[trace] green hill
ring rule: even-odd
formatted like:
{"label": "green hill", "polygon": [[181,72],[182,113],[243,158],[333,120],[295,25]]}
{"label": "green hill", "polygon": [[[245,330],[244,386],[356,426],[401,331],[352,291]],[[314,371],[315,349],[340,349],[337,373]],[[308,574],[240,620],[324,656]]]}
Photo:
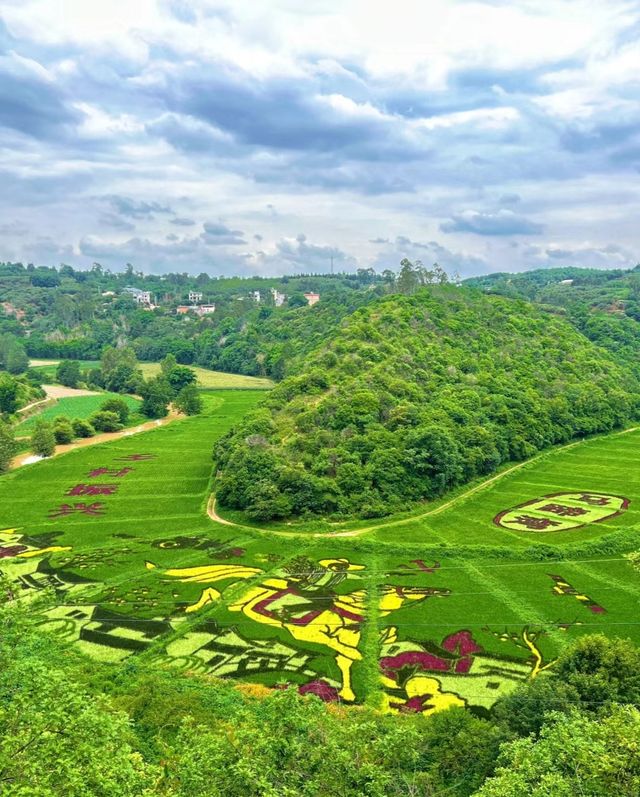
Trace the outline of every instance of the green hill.
{"label": "green hill", "polygon": [[508,460],[524,460],[539,450],[570,439],[623,426],[639,414],[640,388],[636,379],[607,352],[592,343],[563,318],[527,302],[487,295],[465,288],[443,287],[420,291],[412,297],[388,296],[356,311],[308,356],[298,375],[283,380],[262,406],[218,443],[215,454],[220,475],[216,488],[221,506],[246,510],[250,517],[262,520],[308,514],[376,516],[401,509],[413,502],[436,497],[454,486],[491,472]]}
{"label": "green hill", "polygon": [[568,320],[591,341],[609,350],[616,359],[630,369],[640,378],[640,359],[637,354],[640,344],[640,266],[627,270],[586,269],[573,267],[537,270],[516,274],[498,273],[466,280],[466,285],[479,288],[488,293],[531,300],[565,314]]}

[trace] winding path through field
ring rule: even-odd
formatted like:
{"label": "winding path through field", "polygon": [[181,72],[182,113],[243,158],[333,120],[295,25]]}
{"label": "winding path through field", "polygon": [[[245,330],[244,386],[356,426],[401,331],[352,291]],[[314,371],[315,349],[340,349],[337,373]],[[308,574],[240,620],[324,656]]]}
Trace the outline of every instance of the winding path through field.
{"label": "winding path through field", "polygon": [[[324,538],[339,537],[357,537],[388,526],[396,526],[411,523],[421,519],[441,513],[452,506],[464,501],[476,493],[482,491],[511,473],[529,465],[546,456],[570,449],[583,443],[586,439],[581,439],[551,450],[544,451],[532,458],[516,464],[506,469],[460,494],[432,509],[409,517],[396,520],[391,519],[374,525],[346,531],[311,533],[300,531],[293,531],[262,529],[237,523],[224,518],[218,514],[216,507],[216,499],[213,493],[210,498],[207,507],[207,514],[215,522],[228,526],[249,529],[253,531],[281,536],[298,536]],[[608,432],[607,436],[619,436],[639,431],[640,427],[636,426],[612,434]]]}

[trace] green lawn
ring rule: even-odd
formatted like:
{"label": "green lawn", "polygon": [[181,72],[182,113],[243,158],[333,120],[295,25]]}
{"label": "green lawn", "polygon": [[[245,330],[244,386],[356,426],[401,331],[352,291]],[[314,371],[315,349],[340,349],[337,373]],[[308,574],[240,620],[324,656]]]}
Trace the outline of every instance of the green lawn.
{"label": "green lawn", "polygon": [[103,403],[111,398],[122,398],[130,408],[130,416],[127,425],[132,426],[147,420],[139,414],[140,401],[131,397],[113,393],[106,392],[95,395],[87,396],[68,397],[57,400],[55,404],[48,406],[42,411],[26,419],[16,426],[16,434],[20,436],[30,435],[36,422],[40,418],[51,422],[55,417],[62,416],[70,419],[79,418],[86,419],[100,408]]}
{"label": "green lawn", "polygon": [[[26,600],[40,593],[49,601],[37,609],[45,626],[77,643],[88,655],[116,663],[134,655],[172,667],[272,685],[287,681],[326,695],[394,709],[404,706],[425,711],[450,705],[472,705],[480,712],[519,682],[544,670],[567,640],[593,630],[640,640],[636,616],[640,577],[623,555],[639,546],[640,475],[635,464],[640,454],[640,432],[603,437],[543,456],[466,497],[448,498],[420,510],[436,514],[354,523],[360,537],[328,537],[308,532],[286,537],[273,532],[295,529],[284,524],[265,531],[215,524],[206,517],[214,442],[263,397],[258,391],[222,390],[205,392],[205,413],[146,433],[83,449],[15,471],[0,478],[0,528],[13,529],[0,535],[2,569]],[[565,531],[514,531],[493,523],[499,513],[548,494],[576,491],[589,497],[624,496],[631,502],[621,515]]]}
{"label": "green lawn", "polygon": [[[273,382],[269,379],[219,372],[197,366],[188,366],[196,372],[199,386],[204,389],[252,389],[265,390],[273,387]],[[52,360],[43,365],[34,366],[34,370],[38,372],[44,380],[54,380],[58,362],[57,360]],[[160,363],[141,363],[140,366],[145,379],[160,373]],[[100,361],[80,361],[80,369],[83,371],[100,367]]]}
{"label": "green lawn", "polygon": [[[40,362],[47,364],[32,366],[33,370],[40,374],[43,380],[47,381],[55,381],[56,372],[59,360],[48,360],[50,361],[41,360]],[[81,371],[89,370],[100,367],[100,361],[79,361]]]}
{"label": "green lawn", "polygon": [[[199,387],[206,389],[270,389],[274,383],[269,379],[219,372],[196,366],[187,366],[196,372]],[[141,363],[141,368],[145,379],[160,373],[160,363]]]}

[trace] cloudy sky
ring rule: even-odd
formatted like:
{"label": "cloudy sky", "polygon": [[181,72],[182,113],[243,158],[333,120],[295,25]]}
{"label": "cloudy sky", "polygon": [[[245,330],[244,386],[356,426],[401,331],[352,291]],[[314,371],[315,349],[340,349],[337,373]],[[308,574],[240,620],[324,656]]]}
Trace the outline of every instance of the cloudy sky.
{"label": "cloudy sky", "polygon": [[395,268],[405,255],[467,275],[565,264],[604,267],[633,266],[640,258],[640,3],[636,0],[303,0],[3,0],[0,13],[0,259],[89,267],[95,260],[116,269],[129,262],[141,270],[258,274],[328,271],[332,256],[336,269]]}

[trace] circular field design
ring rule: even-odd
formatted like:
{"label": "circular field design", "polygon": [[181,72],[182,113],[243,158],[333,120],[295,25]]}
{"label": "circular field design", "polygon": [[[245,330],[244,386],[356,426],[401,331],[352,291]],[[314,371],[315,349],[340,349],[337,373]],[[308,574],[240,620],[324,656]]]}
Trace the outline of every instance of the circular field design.
{"label": "circular field design", "polygon": [[525,502],[512,509],[501,512],[493,519],[496,525],[516,531],[543,532],[557,532],[580,528],[588,524],[612,519],[626,510],[629,505],[629,499],[621,496],[609,495],[588,491],[554,493]]}

